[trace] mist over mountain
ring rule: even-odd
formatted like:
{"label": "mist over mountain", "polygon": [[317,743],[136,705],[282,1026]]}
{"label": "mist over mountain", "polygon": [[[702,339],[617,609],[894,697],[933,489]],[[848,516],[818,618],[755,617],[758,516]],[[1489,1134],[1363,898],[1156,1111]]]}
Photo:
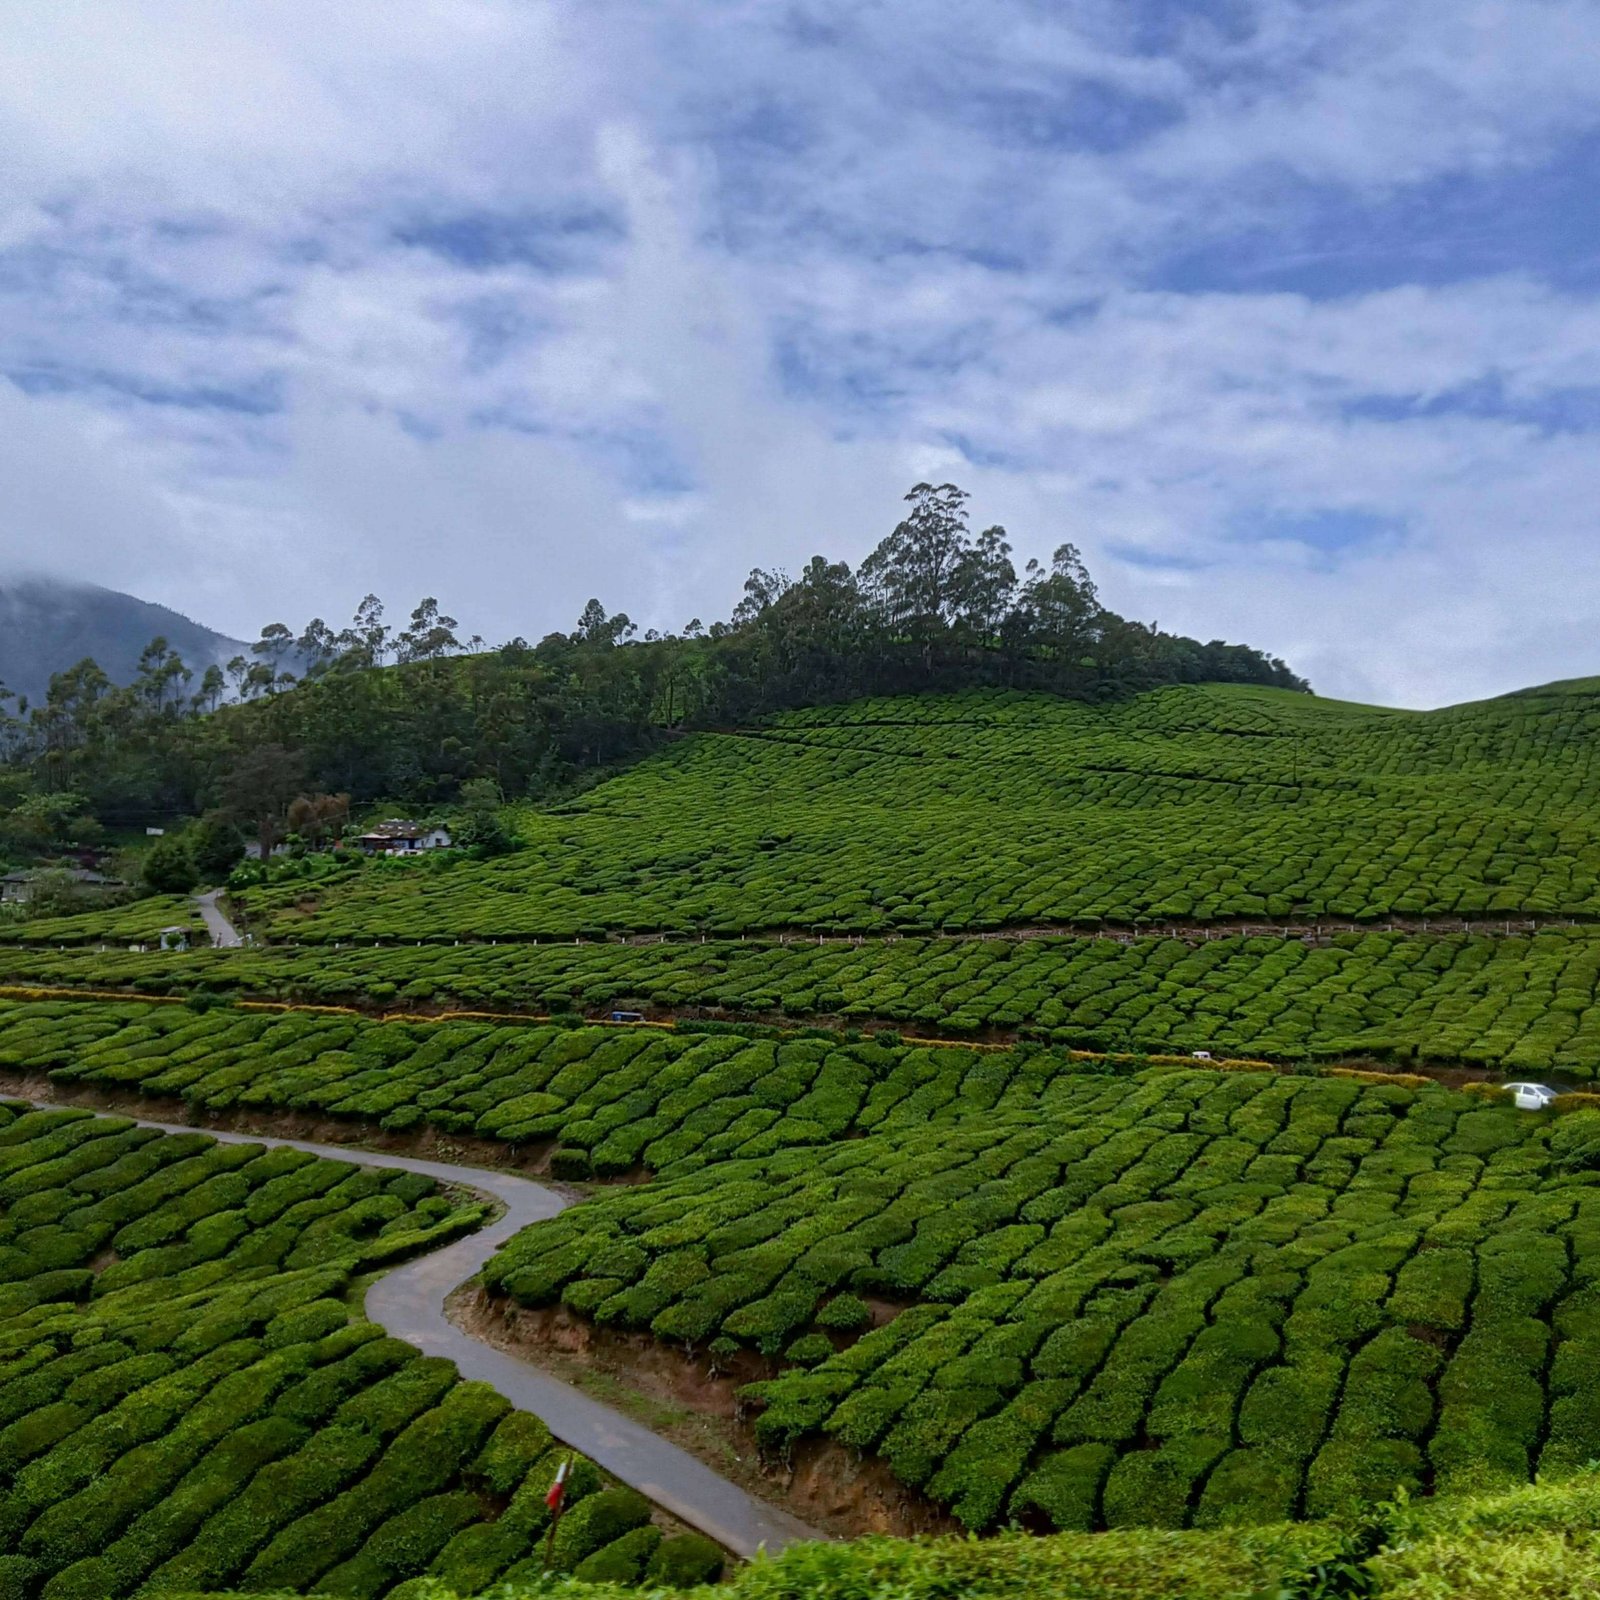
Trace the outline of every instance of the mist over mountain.
{"label": "mist over mountain", "polygon": [[51,675],[91,656],[114,682],[126,683],[136,676],[139,656],[152,639],[161,635],[197,673],[248,648],[245,644],[206,627],[169,608],[95,585],[35,576],[0,577],[0,685],[31,702],[44,699]]}

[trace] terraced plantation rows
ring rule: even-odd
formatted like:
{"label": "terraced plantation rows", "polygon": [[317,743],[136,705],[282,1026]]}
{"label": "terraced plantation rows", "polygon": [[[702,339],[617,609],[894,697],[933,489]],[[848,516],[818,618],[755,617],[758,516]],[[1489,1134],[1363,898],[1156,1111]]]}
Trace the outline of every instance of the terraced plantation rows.
{"label": "terraced plantation rows", "polygon": [[[0,1103],[0,1592],[62,1600],[230,1586],[374,1598],[429,1570],[467,1590],[507,1573],[538,1571],[546,1489],[562,1453],[539,1422],[351,1313],[351,1278],[474,1226],[482,1207],[438,1192],[428,1178],[364,1170],[290,1150],[218,1144],[201,1134],[165,1135],[118,1118]],[[638,1495],[604,1486],[593,1466],[579,1462],[575,1506],[558,1534],[559,1566],[622,1579],[676,1568]]]}
{"label": "terraced plantation rows", "polygon": [[[776,1374],[747,1390],[763,1448],[778,1455],[813,1436],[885,1458],[896,1476],[979,1529],[1013,1517],[1042,1527],[1251,1522],[1351,1512],[1405,1483],[1423,1491],[1481,1490],[1576,1469],[1600,1452],[1591,1388],[1600,1366],[1600,1112],[1579,1109],[1551,1122],[1441,1087],[1169,1068],[1110,1078],[1048,1050],[994,1051],[465,1023],[416,1024],[88,1003],[7,1006],[0,1014],[6,1068],[189,1098],[197,1108],[280,1107],[527,1142],[558,1140],[556,1167],[570,1177],[655,1171],[654,1182],[607,1191],[519,1235],[489,1267],[489,1286],[531,1307],[559,1302],[607,1327],[639,1330],[725,1365],[741,1350],[771,1361]],[[240,1262],[209,1267],[181,1258],[212,1290],[235,1294]],[[193,1280],[162,1278],[164,1307]],[[83,1254],[105,1241],[74,1223]]]}
{"label": "terraced plantation rows", "polygon": [[683,1171],[730,1157],[750,1159],[887,1125],[948,1120],[964,1109],[993,1105],[1032,1108],[1055,1078],[1088,1069],[1061,1052],[893,1046],[823,1037],[781,1040],[629,1029],[498,1026],[488,1023],[380,1023],[345,1017],[205,1011],[137,1003],[0,1004],[0,1070],[151,1095],[180,1095],[199,1111],[290,1110],[374,1122],[389,1132],[426,1126],[523,1145],[559,1142],[551,1164],[558,1177],[620,1176],[642,1165],[653,1171]]}
{"label": "terraced plantation rows", "polygon": [[124,905],[55,917],[37,917],[24,920],[0,917],[0,945],[74,946],[106,944],[120,946],[158,944],[161,933],[172,926],[182,928],[192,944],[203,938],[204,927],[191,898],[184,896],[154,895]]}
{"label": "terraced plantation rows", "polygon": [[1101,709],[1039,696],[975,693],[794,713],[753,732],[695,735],[562,809],[525,816],[526,849],[492,864],[405,863],[337,882],[252,891],[248,900],[260,932],[327,943],[357,938],[562,937],[608,930],[737,932],[750,929],[975,930],[1006,925],[1276,917],[1600,913],[1600,821],[1592,805],[1597,689],[1588,682],[1432,714],[1344,706],[1277,691],[1229,687],[1174,688]]}
{"label": "terraced plantation rows", "polygon": [[[689,1392],[737,1411],[765,1459],[826,1473],[857,1455],[972,1530],[1274,1527],[1289,1519],[1354,1519],[1396,1491],[1456,1498],[1573,1476],[1600,1456],[1600,1106],[1570,1095],[1550,1114],[1521,1114],[1484,1084],[1461,1093],[1412,1077],[1318,1073],[1337,1060],[1477,1066],[1582,1081],[1600,1076],[1600,683],[1579,683],[1434,714],[1386,712],[1246,688],[1175,688],[1103,708],[1005,692],[862,703],[687,738],[563,806],[521,817],[525,847],[503,857],[331,866],[244,895],[263,948],[136,954],[125,949],[190,909],[162,902],[0,933],[0,1087],[106,1103],[179,1100],[203,1118],[484,1140],[593,1192],[500,1250],[474,1314],[582,1332],[658,1377],[685,1361]],[[466,1592],[537,1571],[555,1452],[544,1426],[360,1319],[360,1276],[476,1222],[478,1205],[413,1178],[0,1102],[0,1595],[55,1600],[227,1587],[411,1600],[424,1573]],[[646,1503],[584,1466],[555,1550],[560,1570],[636,1583],[705,1574],[705,1550],[662,1535]],[[1328,938],[1089,936],[1150,921],[1573,916],[1577,926],[1511,934],[1346,930]],[[1284,1071],[1198,1069],[1188,1052],[1272,1057]],[[680,1018],[678,1028],[582,1024],[613,1009]],[[1045,924],[1061,932],[1018,941],[976,935]],[[425,1021],[404,1009],[507,1012]],[[47,986],[152,995],[48,997]]]}
{"label": "terraced plantation rows", "polygon": [[896,1475],[979,1529],[1012,1517],[1039,1527],[1214,1524],[1347,1514],[1395,1490],[1480,1491],[1573,1471],[1600,1455],[1600,1415],[1592,1402],[1600,1355],[1600,1114],[1588,1110],[1548,1124],[1446,1089],[1198,1072],[1155,1073],[1135,1083],[1059,1077],[1027,1112],[978,1103],[931,1128],[911,1119],[826,1151],[785,1151],[607,1194],[520,1235],[489,1266],[490,1285],[529,1307],[557,1302],[605,1326],[640,1328],[728,1363],[741,1348],[784,1362],[786,1371],[745,1389],[769,1452],[818,1436],[886,1459]]}
{"label": "terraced plantation rows", "polygon": [[1265,938],[1112,941],[1062,937],[1017,942],[913,938],[860,944],[742,943],[253,951],[182,956],[11,952],[0,958],[0,975],[22,984],[127,986],[148,992],[273,996],[397,1007],[435,1005],[563,1013],[625,1009],[904,1024],[948,1035],[1012,1033],[1091,1050],[1214,1051],[1291,1060],[1375,1057],[1592,1078],[1600,1068],[1600,935],[1580,929],[1506,938],[1371,933],[1336,936],[1323,946]]}

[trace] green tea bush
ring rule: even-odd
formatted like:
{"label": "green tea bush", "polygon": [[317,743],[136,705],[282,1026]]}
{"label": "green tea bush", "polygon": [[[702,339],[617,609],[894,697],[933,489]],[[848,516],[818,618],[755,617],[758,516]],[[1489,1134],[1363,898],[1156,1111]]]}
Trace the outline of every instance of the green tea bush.
{"label": "green tea bush", "polygon": [[[1432,1086],[1166,1069],[1126,1079],[1061,1075],[1014,1094],[1014,1080],[930,1119],[935,1073],[905,1086],[910,1115],[854,1140],[683,1169],[646,1186],[605,1193],[514,1238],[484,1270],[491,1291],[633,1328],[704,1351],[742,1347],[782,1360],[783,1371],[744,1390],[763,1449],[780,1454],[810,1435],[883,1457],[896,1475],[978,1529],[1013,1519],[1058,1529],[1274,1521],[1297,1514],[1350,1517],[1406,1488],[1480,1492],[1573,1464],[1597,1436],[1577,1395],[1600,1366],[1600,1188],[1561,1165],[1572,1125]],[[888,1321],[873,1329],[866,1295],[889,1295]]]}
{"label": "green tea bush", "polygon": [[1593,808],[1596,689],[1592,681],[1424,714],[1360,707],[1238,686],[1178,686],[1101,706],[992,690],[788,712],[755,732],[697,733],[564,806],[519,817],[522,850],[495,861],[361,874],[328,885],[316,913],[299,910],[306,885],[248,891],[253,916],[275,936],[331,943],[362,939],[569,938],[597,930],[732,933],[760,930],[975,931],[1019,923],[1089,926],[1175,920],[1547,915],[1600,912],[1600,819]]}
{"label": "green tea bush", "polygon": [[[1208,1051],[1300,1063],[1349,1057],[1496,1066],[1511,1074],[1558,1073],[1591,1079],[1600,1063],[1600,934],[1584,925],[1515,935],[1376,931],[1330,935],[1322,941],[1233,933],[1197,942],[1151,937],[1117,941],[1066,936],[1007,940],[911,937],[817,944],[800,941],[316,949],[146,955],[8,949],[0,972],[37,984],[193,993],[276,994],[301,1000],[367,1003],[421,976],[457,1006],[549,1012],[554,988],[580,991],[583,1008],[605,1015],[614,1007],[759,1011],[821,1000],[824,983],[848,1000],[829,1012],[835,1019],[912,1021],[941,1034],[997,1029],[1085,1050],[1137,1053]],[[849,1082],[824,1075],[815,1085],[808,1111],[829,1134],[848,1116]],[[631,1122],[612,1129],[614,1144],[599,1157],[603,1176],[622,1171],[639,1139]],[[701,1037],[741,1037],[698,1023]],[[386,1115],[416,1119],[416,1107],[401,1105]]]}
{"label": "green tea bush", "polygon": [[[556,1467],[548,1430],[489,1390],[353,1317],[342,1296],[356,1272],[474,1226],[482,1207],[443,1199],[426,1179],[131,1126],[125,1119],[0,1103],[0,1300],[10,1299],[0,1326],[0,1578],[34,1600],[108,1600],[142,1591],[283,1585],[375,1597],[441,1563],[485,1583],[535,1554],[546,1518],[543,1496]],[[638,1497],[608,1499],[595,1468],[580,1460],[568,1489],[584,1558],[627,1538],[605,1569],[613,1577],[642,1573],[655,1545],[635,1535]]]}
{"label": "green tea bush", "polygon": [[725,1559],[722,1551],[708,1539],[696,1534],[683,1534],[662,1539],[650,1560],[645,1575],[647,1583],[671,1587],[685,1587],[714,1582],[722,1573]]}
{"label": "green tea bush", "polygon": [[[184,1007],[140,1003],[0,1001],[0,1066],[58,1080],[181,1096],[197,1111],[282,1108],[394,1125],[398,1110],[415,1111],[417,1123],[512,1143],[561,1140],[550,1163],[555,1176],[576,1181],[625,1173],[640,1165],[663,1171],[823,1144],[853,1129],[948,1119],[1004,1099],[1031,1105],[1054,1079],[1095,1070],[1064,1052],[1001,1051],[827,1040],[685,1035],[651,1029],[408,1022],[298,1013],[193,1012]],[[335,1235],[377,1230],[363,1242],[375,1259],[406,1242],[391,1179],[378,1195],[368,1178],[336,1178],[327,1166],[277,1151],[243,1209],[254,1230],[289,1217],[297,1230],[276,1258],[295,1266],[313,1264],[318,1251],[343,1248]],[[185,1202],[205,1215],[212,1203],[203,1193],[137,1225],[167,1228],[189,1254],[219,1242],[190,1237]],[[783,1336],[782,1305],[773,1306],[773,1338]]]}

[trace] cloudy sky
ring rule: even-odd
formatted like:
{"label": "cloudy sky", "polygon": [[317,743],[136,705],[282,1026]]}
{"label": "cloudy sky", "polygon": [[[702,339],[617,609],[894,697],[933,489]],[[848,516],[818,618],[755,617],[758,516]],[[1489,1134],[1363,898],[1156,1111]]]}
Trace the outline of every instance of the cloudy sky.
{"label": "cloudy sky", "polygon": [[251,637],[264,621],[344,620],[369,589],[401,613],[426,592],[491,642],[569,626],[588,595],[660,628],[727,613],[748,567],[863,555],[891,525],[910,482],[955,479],[1026,556],[1074,539],[1114,608],[1181,631],[1246,640],[1285,656],[1328,695],[1428,706],[1600,669],[1600,7],[1591,0],[311,0],[12,0],[0,38],[0,567],[90,577]]}

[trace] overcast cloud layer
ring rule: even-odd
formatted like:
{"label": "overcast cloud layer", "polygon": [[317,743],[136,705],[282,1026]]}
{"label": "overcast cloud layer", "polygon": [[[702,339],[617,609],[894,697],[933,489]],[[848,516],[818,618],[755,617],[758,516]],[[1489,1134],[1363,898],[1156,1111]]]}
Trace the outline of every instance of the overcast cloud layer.
{"label": "overcast cloud layer", "polygon": [[588,595],[663,629],[729,611],[747,568],[867,553],[916,478],[955,479],[1027,556],[1075,540],[1113,608],[1187,632],[1245,640],[1285,656],[1327,695],[1427,706],[1600,671],[1600,187],[1600,9],[1590,0],[379,0],[16,0],[0,33],[0,566],[91,578],[249,636],[266,620],[345,619],[369,589],[401,613],[427,592],[490,642],[569,626]]}

